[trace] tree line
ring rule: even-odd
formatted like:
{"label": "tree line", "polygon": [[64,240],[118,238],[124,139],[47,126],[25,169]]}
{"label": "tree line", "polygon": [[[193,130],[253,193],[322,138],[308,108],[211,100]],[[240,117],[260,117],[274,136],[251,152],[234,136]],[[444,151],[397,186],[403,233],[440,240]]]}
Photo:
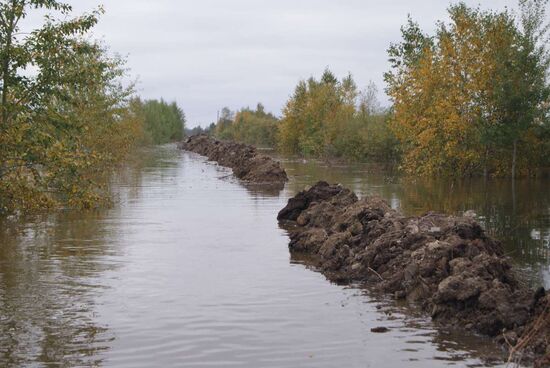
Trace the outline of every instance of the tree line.
{"label": "tree line", "polygon": [[217,122],[204,129],[198,128],[188,134],[211,134],[221,139],[234,140],[262,147],[276,148],[284,154],[312,157],[331,158],[339,157],[347,160],[362,161],[372,160],[376,161],[393,162],[398,159],[398,149],[397,140],[388,125],[389,111],[380,107],[376,87],[372,82],[364,91],[359,91],[351,75],[339,81],[328,68],[318,81],[312,77],[305,81],[300,81],[284,109],[282,119],[266,111],[260,102],[255,109],[247,107],[233,113],[227,106],[223,108]]}
{"label": "tree line", "polygon": [[527,175],[537,168],[550,165],[550,87],[548,81],[550,58],[548,47],[548,27],[545,23],[547,0],[521,0],[519,4],[520,14],[515,15],[508,11],[483,11],[460,3],[449,8],[450,22],[440,22],[434,35],[425,34],[411,18],[402,29],[402,41],[391,46],[389,50],[391,69],[386,75],[387,91],[393,102],[392,126],[401,143],[403,154],[403,167],[408,173],[433,175],[455,173],[463,175]]}
{"label": "tree line", "polygon": [[522,176],[535,175],[539,168],[550,168],[550,89],[548,78],[550,63],[548,25],[546,21],[547,0],[519,0],[519,12],[482,10],[478,7],[470,7],[461,2],[448,8],[449,22],[438,22],[434,35],[424,33],[412,18],[401,28],[402,40],[388,48],[390,70],[384,75],[386,91],[392,102],[391,108],[382,109],[376,99],[376,87],[371,84],[364,91],[359,90],[350,74],[339,81],[328,68],[319,79],[311,78],[299,82],[283,110],[281,119],[265,113],[263,107],[253,110],[246,108],[235,114],[225,107],[217,124],[205,131],[222,138],[275,147],[285,153],[313,157],[339,157],[350,160],[398,162],[403,171],[410,174],[433,176]]}
{"label": "tree line", "polygon": [[[90,41],[87,36],[103,12],[101,8],[86,14],[74,16],[70,5],[56,0],[0,0],[0,215],[55,207],[94,208],[109,201],[106,185],[108,178],[106,174],[140,145],[181,139],[185,121],[184,113],[175,105],[160,101],[141,101],[136,95],[133,84],[124,83],[128,78],[123,58],[110,55],[108,48],[99,42]],[[42,23],[33,29],[20,29],[25,19],[33,10],[47,13]]]}
{"label": "tree line", "polygon": [[234,140],[262,147],[274,147],[276,144],[276,138],[278,127],[279,119],[271,113],[267,112],[262,104],[258,103],[256,109],[244,108],[235,113],[226,107],[222,109],[221,114],[215,127],[212,127],[212,133],[221,139]]}
{"label": "tree line", "polygon": [[[397,162],[406,173],[418,175],[496,175],[522,176],[535,174],[539,168],[550,167],[550,87],[548,81],[550,58],[546,14],[547,0],[519,0],[519,12],[482,10],[459,3],[449,8],[449,21],[438,22],[434,34],[426,34],[412,18],[402,27],[402,40],[388,47],[390,69],[385,75],[386,91],[393,105],[381,109],[374,84],[360,90],[350,74],[339,80],[328,68],[320,77],[299,81],[279,117],[266,111],[263,104],[233,112],[224,107],[217,122],[206,129],[185,130],[185,113],[176,104],[160,100],[142,100],[137,95],[122,58],[112,55],[103,43],[90,41],[89,33],[103,13],[103,8],[75,16],[70,5],[58,0],[0,0],[0,213],[55,207],[93,208],[109,201],[106,188],[106,174],[139,146],[179,140],[187,133],[209,133],[220,137],[278,149],[284,153],[313,157],[338,157],[349,160]],[[24,20],[33,10],[47,14],[42,23],[33,29],[21,29]]]}

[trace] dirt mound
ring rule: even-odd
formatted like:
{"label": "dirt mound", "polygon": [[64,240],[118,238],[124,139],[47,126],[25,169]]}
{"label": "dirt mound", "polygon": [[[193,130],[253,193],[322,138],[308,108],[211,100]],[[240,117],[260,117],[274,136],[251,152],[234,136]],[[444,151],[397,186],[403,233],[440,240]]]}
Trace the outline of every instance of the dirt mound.
{"label": "dirt mound", "polygon": [[[291,251],[314,255],[316,266],[332,281],[365,281],[381,291],[392,293],[396,298],[418,303],[438,322],[460,326],[490,336],[498,336],[512,346],[506,334],[513,333],[517,342],[523,341],[536,324],[548,308],[544,288],[536,292],[528,287],[516,273],[509,259],[505,257],[500,243],[486,236],[481,226],[471,218],[428,213],[420,217],[407,218],[394,210],[383,200],[371,197],[360,199],[351,191],[338,185],[321,182],[289,200],[288,204],[279,214],[278,219],[293,224],[289,227]],[[544,322],[544,326],[538,330],[536,339],[522,347],[522,354],[530,353],[540,357],[546,354],[549,335],[548,323]]]}
{"label": "dirt mound", "polygon": [[265,155],[261,154],[252,146],[239,143],[220,141],[212,138],[206,135],[196,135],[189,138],[180,144],[180,148],[189,151],[194,152],[207,157],[212,161],[216,161],[221,165],[232,169],[236,177],[248,182],[255,183],[284,184],[288,179],[286,172],[278,162]]}

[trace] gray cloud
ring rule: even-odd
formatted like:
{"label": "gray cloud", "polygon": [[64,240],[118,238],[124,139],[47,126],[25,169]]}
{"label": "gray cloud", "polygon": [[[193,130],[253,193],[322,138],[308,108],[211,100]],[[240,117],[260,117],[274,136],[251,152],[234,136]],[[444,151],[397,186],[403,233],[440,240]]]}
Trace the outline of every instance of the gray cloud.
{"label": "gray cloud", "polygon": [[[128,63],[133,75],[138,76],[140,94],[147,98],[163,98],[177,101],[185,110],[190,127],[215,121],[217,110],[226,105],[233,109],[254,105],[261,100],[269,110],[279,114],[298,80],[314,75],[318,76],[328,65],[339,77],[351,72],[360,86],[366,86],[371,79],[379,86],[381,101],[388,101],[383,92],[383,73],[388,69],[386,51],[390,43],[398,41],[400,36],[399,30],[409,13],[428,31],[433,29],[435,21],[446,17],[447,1],[437,0],[407,1],[341,0],[154,0],[80,0],[72,2],[78,12],[87,11],[102,3],[107,11],[94,33],[95,37],[104,39],[114,51],[128,56]],[[515,8],[516,0],[484,0],[481,7],[494,9]],[[471,5],[477,5],[479,1],[465,1]]]}

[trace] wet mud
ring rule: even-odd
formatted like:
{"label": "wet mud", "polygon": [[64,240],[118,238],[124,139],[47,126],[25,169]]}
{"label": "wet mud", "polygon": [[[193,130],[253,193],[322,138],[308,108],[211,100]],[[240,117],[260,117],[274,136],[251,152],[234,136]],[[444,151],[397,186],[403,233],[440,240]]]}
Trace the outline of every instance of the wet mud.
{"label": "wet mud", "polygon": [[317,269],[334,282],[364,282],[379,291],[392,294],[395,298],[417,304],[436,321],[442,324],[465,329],[493,337],[509,351],[511,362],[527,362],[541,367],[550,365],[550,350],[548,342],[550,338],[550,297],[543,288],[533,289],[526,283],[505,254],[500,243],[486,234],[472,216],[451,216],[430,212],[418,217],[406,217],[393,209],[384,201],[375,197],[358,198],[353,192],[339,185],[319,182],[312,187],[297,194],[277,216],[282,226],[289,231],[291,252],[312,256]]}
{"label": "wet mud", "polygon": [[208,157],[209,160],[217,162],[219,165],[231,168],[236,177],[248,183],[275,185],[281,187],[288,181],[287,175],[281,164],[270,157],[261,153],[253,146],[240,143],[225,141],[221,141],[205,135],[196,135],[189,138],[180,144],[179,148],[189,151]]}

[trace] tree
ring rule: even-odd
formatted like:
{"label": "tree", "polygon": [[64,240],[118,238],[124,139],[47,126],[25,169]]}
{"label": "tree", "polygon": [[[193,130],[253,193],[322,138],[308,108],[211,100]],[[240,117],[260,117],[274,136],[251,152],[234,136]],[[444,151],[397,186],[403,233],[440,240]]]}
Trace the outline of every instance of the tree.
{"label": "tree", "polygon": [[[509,128],[507,134],[512,142],[512,164],[511,173],[512,177],[516,176],[518,144],[522,143],[528,147],[535,148],[542,145],[543,149],[542,154],[547,157],[550,155],[550,150],[544,150],[548,132],[550,131],[550,86],[548,82],[548,72],[550,68],[550,51],[548,47],[550,39],[549,34],[550,24],[545,24],[548,0],[520,0],[520,22],[519,47],[514,58],[518,62],[506,64],[511,70],[513,78],[505,82],[504,88],[505,92],[502,96],[505,114]],[[536,150],[530,148],[525,156],[536,164],[541,160],[528,154]],[[535,142],[529,137],[535,137]]]}
{"label": "tree", "polygon": [[[2,84],[0,88],[2,99],[2,127],[7,128],[9,124],[27,109],[43,105],[43,101],[60,92],[59,86],[76,81],[69,79],[79,77],[74,75],[65,75],[61,73],[62,66],[69,62],[69,58],[76,54],[86,52],[86,48],[77,48],[75,37],[84,34],[95,25],[102,10],[100,9],[90,14],[63,21],[55,21],[52,16],[46,16],[44,24],[40,27],[24,34],[20,32],[20,21],[26,17],[29,10],[40,9],[59,11],[63,16],[69,16],[72,9],[68,4],[53,0],[2,0],[0,4],[0,62],[2,66],[0,73]],[[37,71],[33,76],[23,75],[20,70],[28,70],[33,66]]]}
{"label": "tree", "polygon": [[350,74],[341,81],[337,80],[333,73],[326,69],[318,82],[313,78],[299,82],[292,97],[287,103],[283,111],[283,117],[280,127],[279,136],[280,148],[287,153],[311,156],[318,156],[329,154],[335,140],[340,133],[345,122],[351,120],[354,114],[357,95],[357,87]]}
{"label": "tree", "polygon": [[[61,205],[86,208],[95,207],[107,200],[102,194],[102,177],[110,166],[133,146],[142,133],[140,121],[128,105],[128,98],[133,92],[132,87],[124,87],[119,80],[125,72],[122,59],[109,57],[105,48],[99,44],[85,41],[83,37],[96,23],[102,9],[70,19],[71,7],[67,4],[52,0],[0,0],[0,89],[1,99],[0,112],[0,213]],[[21,21],[32,11],[39,9],[47,13],[41,26],[24,32],[20,28]],[[54,13],[60,14],[62,20],[55,19]]]}
{"label": "tree", "polygon": [[229,107],[223,107],[216,123],[216,128],[213,134],[223,139],[229,139],[229,137],[226,137],[227,133],[225,133],[233,122],[234,116],[234,112],[229,109]]}
{"label": "tree", "polygon": [[[411,173],[453,175],[461,174],[474,175],[482,172],[500,174],[503,166],[512,167],[512,177],[516,174],[516,161],[518,146],[527,151],[526,139],[544,113],[543,104],[548,98],[548,85],[545,76],[549,66],[542,56],[545,45],[530,35],[534,31],[521,30],[515,17],[507,11],[500,12],[484,11],[460,3],[449,8],[450,23],[439,23],[435,36],[427,36],[411,19],[402,30],[403,41],[390,47],[388,51],[392,69],[384,75],[388,85],[387,92],[394,102],[392,123],[395,133],[403,145],[405,170]],[[531,28],[540,34],[545,1],[526,1],[521,17],[530,20]],[[525,168],[533,163],[523,162]]]}
{"label": "tree", "polygon": [[371,81],[365,90],[359,94],[359,104],[358,108],[360,114],[365,116],[374,115],[380,113],[382,110],[380,103],[378,99],[378,89],[376,85]]}
{"label": "tree", "polygon": [[276,135],[279,122],[279,119],[272,114],[265,111],[263,104],[258,103],[256,109],[244,108],[234,114],[230,111],[222,112],[222,117],[218,122],[216,129],[216,136],[222,139],[232,140],[254,145],[265,147],[275,147],[276,143]]}
{"label": "tree", "polygon": [[286,104],[278,135],[278,144],[281,150],[288,153],[317,157],[321,156],[338,157],[358,161],[374,160],[379,161],[394,161],[398,154],[395,137],[388,127],[387,114],[381,107],[377,99],[377,88],[372,82],[364,92],[360,92],[352,76],[348,75],[340,81],[329,70],[325,70],[319,81],[313,78],[306,81],[300,81],[296,87],[293,95]]}
{"label": "tree", "polygon": [[176,102],[168,103],[163,100],[147,100],[143,102],[137,98],[135,102],[138,106],[143,119],[145,132],[149,140],[154,144],[162,144],[175,141],[179,141],[183,138],[185,127],[185,115],[182,109],[178,106]]}

